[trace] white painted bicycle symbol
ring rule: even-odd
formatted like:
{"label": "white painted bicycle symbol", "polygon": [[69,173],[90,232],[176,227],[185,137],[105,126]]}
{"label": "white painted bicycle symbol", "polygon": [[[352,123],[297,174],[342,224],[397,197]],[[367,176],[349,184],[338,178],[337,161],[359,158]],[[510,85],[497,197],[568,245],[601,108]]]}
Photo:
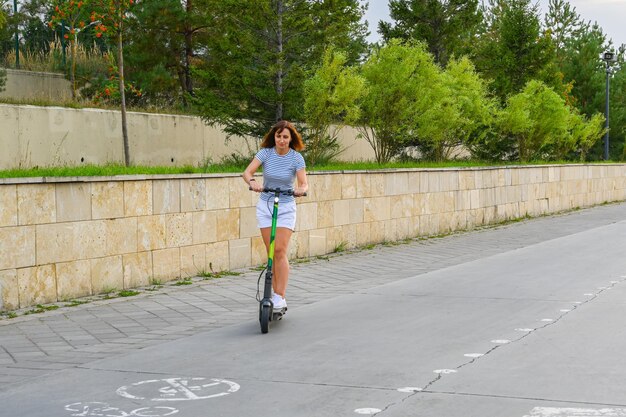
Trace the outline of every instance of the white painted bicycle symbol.
{"label": "white painted bicycle symbol", "polygon": [[70,416],[77,417],[165,417],[170,416],[179,412],[176,408],[162,406],[150,407],[143,407],[127,412],[103,402],[77,402],[65,406],[66,411],[74,412]]}
{"label": "white painted bicycle symbol", "polygon": [[179,401],[198,400],[214,398],[224,396],[238,391],[240,387],[237,383],[221,379],[209,379],[201,378],[170,378],[154,380],[147,380],[120,387],[116,392],[123,397],[135,400],[168,401]]}

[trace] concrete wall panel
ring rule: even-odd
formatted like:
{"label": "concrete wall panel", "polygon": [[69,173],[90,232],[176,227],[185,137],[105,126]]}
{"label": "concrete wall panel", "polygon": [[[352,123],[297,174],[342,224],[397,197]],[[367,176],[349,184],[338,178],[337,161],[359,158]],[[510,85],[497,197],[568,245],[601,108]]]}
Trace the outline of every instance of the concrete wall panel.
{"label": "concrete wall panel", "polygon": [[[120,111],[113,110],[26,106],[0,104],[0,121],[3,127],[0,133],[0,146],[5,150],[0,157],[0,169],[58,166],[77,166],[88,164],[124,163],[124,153]],[[198,117],[189,116],[127,112],[127,121],[130,162],[135,165],[182,166],[186,165],[197,166],[219,162],[233,154],[249,157],[256,152],[260,141],[255,138],[227,137],[220,126],[209,127]],[[340,143],[347,150],[338,157],[343,160],[372,160],[373,152],[365,140],[359,139],[357,129],[346,127],[340,132]]]}
{"label": "concrete wall panel", "polygon": [[67,100],[71,99],[72,94],[70,81],[66,80],[63,74],[6,69],[7,73],[6,87],[4,91],[0,92],[0,97],[8,97],[25,100],[26,99]]}

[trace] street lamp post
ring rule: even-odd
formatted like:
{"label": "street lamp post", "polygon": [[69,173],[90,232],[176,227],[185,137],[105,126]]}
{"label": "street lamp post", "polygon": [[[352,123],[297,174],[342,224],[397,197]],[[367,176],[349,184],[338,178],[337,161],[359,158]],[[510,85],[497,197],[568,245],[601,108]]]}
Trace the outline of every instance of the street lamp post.
{"label": "street lamp post", "polygon": [[606,131],[604,139],[604,160],[609,160],[609,114],[610,80],[610,76],[612,73],[611,68],[611,64],[617,62],[617,55],[612,51],[608,51],[601,54],[600,58],[605,62],[606,66],[606,83],[605,106],[605,129]]}

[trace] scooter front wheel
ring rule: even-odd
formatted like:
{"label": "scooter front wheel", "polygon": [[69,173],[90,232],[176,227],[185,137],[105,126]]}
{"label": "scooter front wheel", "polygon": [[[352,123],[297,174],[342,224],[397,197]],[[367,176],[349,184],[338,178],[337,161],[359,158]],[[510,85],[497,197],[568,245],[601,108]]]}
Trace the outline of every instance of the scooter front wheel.
{"label": "scooter front wheel", "polygon": [[263,306],[263,304],[260,308],[260,317],[259,317],[261,329],[262,333],[264,334],[268,333],[269,329],[269,324],[271,316],[271,307],[269,306]]}

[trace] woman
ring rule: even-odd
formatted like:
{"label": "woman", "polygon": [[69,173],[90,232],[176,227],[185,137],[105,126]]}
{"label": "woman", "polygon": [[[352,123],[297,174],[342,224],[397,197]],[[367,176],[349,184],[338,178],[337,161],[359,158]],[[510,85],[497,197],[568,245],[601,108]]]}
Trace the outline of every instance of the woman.
{"label": "woman", "polygon": [[[281,121],[274,125],[264,137],[261,148],[243,173],[243,178],[253,191],[261,193],[256,209],[258,225],[267,251],[269,250],[273,203],[273,194],[261,192],[264,187],[271,188],[292,189],[296,178],[297,186],[294,190],[294,196],[301,196],[308,191],[308,187],[304,159],[298,151],[302,150],[304,146],[301,136],[291,122]],[[293,196],[281,195],[279,199],[279,208],[276,233],[274,244],[273,287],[274,293],[272,300],[275,309],[281,309],[287,306],[285,298],[289,272],[288,251],[288,245],[296,223],[296,204]],[[263,182],[258,181],[253,177],[255,172],[263,165]]]}

